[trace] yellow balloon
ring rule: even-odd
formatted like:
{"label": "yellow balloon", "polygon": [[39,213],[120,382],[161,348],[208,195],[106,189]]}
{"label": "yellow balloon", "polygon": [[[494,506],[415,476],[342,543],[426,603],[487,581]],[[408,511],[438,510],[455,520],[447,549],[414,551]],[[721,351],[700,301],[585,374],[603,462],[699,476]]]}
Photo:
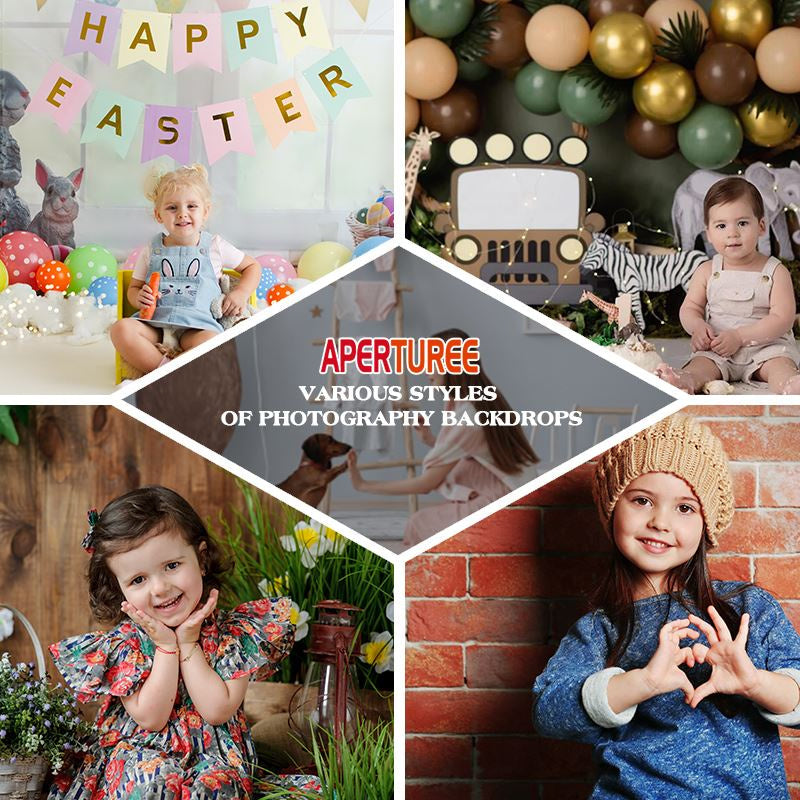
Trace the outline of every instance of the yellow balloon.
{"label": "yellow balloon", "polygon": [[755,50],[759,42],[772,28],[772,6],[769,0],[714,0],[710,12],[711,27],[717,40],[739,44],[751,50]]}
{"label": "yellow balloon", "polygon": [[652,30],[640,15],[628,12],[617,12],[601,18],[591,31],[589,49],[592,60],[599,70],[612,77],[622,79],[636,77],[644,73],[653,60]]}
{"label": "yellow balloon", "polygon": [[633,99],[636,109],[641,116],[660,124],[674,124],[685,118],[693,108],[696,100],[696,92],[694,82],[690,73],[680,65],[668,62],[656,63],[634,82],[633,91]]}
{"label": "yellow balloon", "polygon": [[298,263],[297,277],[313,281],[322,277],[351,260],[352,254],[351,250],[336,242],[325,241],[314,244],[302,254]]}
{"label": "yellow balloon", "polygon": [[755,103],[743,103],[736,109],[742,125],[745,138],[754,144],[765,147],[773,147],[784,143],[794,135],[798,128],[798,123],[788,119],[778,112],[771,110],[766,110],[757,115]]}
{"label": "yellow balloon", "polygon": [[4,263],[0,260],[0,292],[6,289],[8,285],[8,273]]}

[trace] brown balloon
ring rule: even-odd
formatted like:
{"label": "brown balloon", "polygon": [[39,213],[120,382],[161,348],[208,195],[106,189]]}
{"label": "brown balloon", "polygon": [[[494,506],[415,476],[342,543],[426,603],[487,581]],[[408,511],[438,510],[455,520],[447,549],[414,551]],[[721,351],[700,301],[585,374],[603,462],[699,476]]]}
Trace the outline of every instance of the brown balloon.
{"label": "brown balloon", "polygon": [[628,12],[643,15],[646,9],[646,5],[644,0],[589,0],[588,17],[590,23],[593,27],[598,20],[613,13],[624,12]]}
{"label": "brown balloon", "polygon": [[487,52],[483,58],[484,63],[495,69],[505,69],[520,65],[528,61],[530,57],[525,44],[525,29],[530,18],[530,14],[517,5],[507,4],[498,5],[496,18],[489,25],[491,32],[490,37],[486,44]]}
{"label": "brown balloon", "polygon": [[676,151],[678,146],[676,125],[661,125],[643,117],[635,112],[631,112],[625,127],[625,139],[632,150],[642,157],[653,159],[663,158]]}
{"label": "brown balloon", "polygon": [[481,111],[479,101],[475,92],[467,86],[456,84],[450,91],[441,97],[433,100],[420,102],[420,113],[422,124],[433,130],[438,131],[443,140],[450,140],[457,137],[474,134],[480,126]]}
{"label": "brown balloon", "polygon": [[695,69],[695,78],[699,89],[704,98],[717,105],[728,106],[739,104],[749,96],[755,85],[758,75],[755,59],[743,46],[734,43],[720,42],[707,47],[698,59]]}

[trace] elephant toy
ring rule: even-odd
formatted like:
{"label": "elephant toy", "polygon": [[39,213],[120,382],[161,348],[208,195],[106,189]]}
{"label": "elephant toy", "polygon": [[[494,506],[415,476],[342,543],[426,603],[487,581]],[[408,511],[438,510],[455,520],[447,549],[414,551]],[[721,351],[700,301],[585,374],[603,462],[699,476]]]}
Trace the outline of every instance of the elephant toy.
{"label": "elephant toy", "polygon": [[27,230],[30,220],[30,214],[27,206],[18,196],[15,189],[22,176],[22,171],[19,145],[9,129],[23,117],[31,98],[27,89],[12,73],[0,69],[0,236],[16,230]]}
{"label": "elephant toy", "polygon": [[[792,161],[789,167],[783,168],[770,167],[762,162],[757,162],[747,167],[743,176],[758,188],[763,200],[765,211],[766,233],[759,239],[758,250],[766,255],[771,255],[770,230],[774,235],[777,242],[777,257],[790,259],[794,257],[787,224],[785,210],[800,207],[800,163]],[[704,233],[703,204],[704,197],[713,184],[730,175],[704,170],[697,170],[687,177],[675,192],[672,208],[672,224],[679,246],[683,249],[693,249],[697,235]],[[708,254],[713,256],[713,249],[703,238]]]}

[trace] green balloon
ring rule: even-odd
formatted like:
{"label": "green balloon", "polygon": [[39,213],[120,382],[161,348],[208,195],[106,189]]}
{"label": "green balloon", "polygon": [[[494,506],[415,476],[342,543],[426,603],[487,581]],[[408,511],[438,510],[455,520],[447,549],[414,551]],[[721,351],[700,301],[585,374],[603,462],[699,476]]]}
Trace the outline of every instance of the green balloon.
{"label": "green balloon", "polygon": [[617,103],[612,103],[607,105],[603,105],[600,92],[597,88],[591,86],[580,76],[570,72],[566,72],[561,79],[558,88],[558,100],[561,111],[569,118],[578,123],[588,126],[598,125],[610,119],[617,110]]}
{"label": "green balloon", "polygon": [[491,73],[492,69],[481,60],[467,61],[458,58],[458,78],[465,81],[472,82],[476,82],[483,79]]}
{"label": "green balloon", "polygon": [[738,155],[743,143],[743,130],[735,112],[727,108],[708,103],[701,103],[678,125],[678,142],[680,151],[686,160],[697,167],[705,169],[718,169],[730,163]]}
{"label": "green balloon", "polygon": [[71,273],[71,281],[67,291],[77,293],[89,288],[89,286],[95,278],[107,276],[116,278],[117,262],[112,253],[98,244],[90,244],[73,249],[68,255],[65,262]]}
{"label": "green balloon", "polygon": [[442,39],[452,37],[463,31],[469,23],[474,13],[475,0],[410,0],[409,11],[413,21],[420,30],[430,36]]}
{"label": "green balloon", "polygon": [[550,115],[558,112],[560,108],[558,93],[563,73],[549,70],[532,61],[517,73],[514,84],[516,96],[522,106],[529,111],[541,115]]}

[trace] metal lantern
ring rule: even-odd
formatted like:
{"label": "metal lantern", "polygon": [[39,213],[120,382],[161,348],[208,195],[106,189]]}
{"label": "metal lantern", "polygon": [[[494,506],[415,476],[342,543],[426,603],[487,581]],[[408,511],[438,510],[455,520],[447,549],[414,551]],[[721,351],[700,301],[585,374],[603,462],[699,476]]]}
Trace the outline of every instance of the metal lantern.
{"label": "metal lantern", "polygon": [[627,247],[632,253],[635,253],[635,247],[636,237],[629,229],[629,223],[618,223],[616,232],[612,236],[613,239]]}
{"label": "metal lantern", "polygon": [[311,663],[303,686],[296,691],[289,705],[289,727],[310,746],[315,728],[321,728],[338,739],[351,739],[355,732],[357,715],[361,713],[355,690],[354,659],[360,652],[360,636],[356,627],[356,615],[362,609],[336,600],[327,600],[316,604],[317,620],[310,625],[310,640],[307,650],[311,657]]}

